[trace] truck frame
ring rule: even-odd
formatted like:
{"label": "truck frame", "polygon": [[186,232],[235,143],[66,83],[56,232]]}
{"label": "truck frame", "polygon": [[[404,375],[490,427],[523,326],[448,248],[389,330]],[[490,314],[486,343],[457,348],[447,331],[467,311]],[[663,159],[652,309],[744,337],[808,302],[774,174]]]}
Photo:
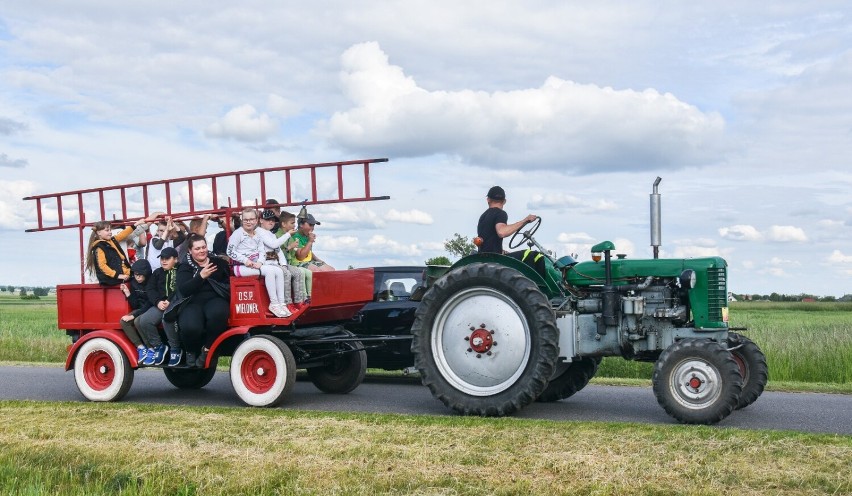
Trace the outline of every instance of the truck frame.
{"label": "truck frame", "polygon": [[[80,230],[81,282],[57,286],[58,327],[72,337],[65,370],[73,370],[76,383],[83,396],[92,401],[117,401],[129,392],[138,363],[136,349],[120,328],[119,319],[128,312],[128,305],[119,288],[85,283],[82,260],[85,256],[84,229],[92,224],[86,219],[86,212],[94,211],[115,224],[125,224],[149,216],[154,207],[153,191],[158,189],[164,194],[165,214],[177,219],[213,214],[228,216],[245,208],[261,208],[272,194],[286,199],[277,206],[300,206],[389,199],[385,196],[371,196],[370,166],[388,159],[372,159],[343,162],[284,166],[38,195],[25,198],[36,203],[37,225],[28,231]],[[276,406],[285,400],[293,387],[297,369],[305,369],[310,380],[323,392],[343,394],[354,390],[365,378],[367,349],[393,341],[395,336],[370,336],[360,339],[342,327],[366,304],[375,300],[373,268],[314,273],[314,288],[310,304],[285,319],[267,315],[268,297],[260,278],[230,277],[230,313],[227,330],[214,341],[203,367],[161,366],[168,381],[180,389],[203,388],[213,377],[219,357],[231,356],[230,378],[238,397],[250,406]],[[337,182],[330,196],[322,196],[317,178],[328,175]],[[296,174],[307,180],[310,199],[299,200],[296,196]],[[364,175],[360,187],[344,188],[344,177]],[[232,189],[226,205],[219,202],[219,196],[228,182]],[[204,184],[213,198],[203,203],[197,194]],[[76,203],[76,209],[63,210],[70,203]],[[351,189],[358,190],[355,194],[345,194]]]}

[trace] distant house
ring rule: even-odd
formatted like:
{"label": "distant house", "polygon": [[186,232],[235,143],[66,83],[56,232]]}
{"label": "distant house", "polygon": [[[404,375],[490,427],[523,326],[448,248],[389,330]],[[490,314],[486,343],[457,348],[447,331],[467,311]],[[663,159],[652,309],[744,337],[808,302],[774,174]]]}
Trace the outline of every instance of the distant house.
{"label": "distant house", "polygon": [[734,302],[738,301],[732,292],[729,292],[728,295],[728,301],[730,302]]}
{"label": "distant house", "polygon": [[807,302],[811,303],[816,301],[815,299],[810,297],[807,297],[802,299],[802,302]]}

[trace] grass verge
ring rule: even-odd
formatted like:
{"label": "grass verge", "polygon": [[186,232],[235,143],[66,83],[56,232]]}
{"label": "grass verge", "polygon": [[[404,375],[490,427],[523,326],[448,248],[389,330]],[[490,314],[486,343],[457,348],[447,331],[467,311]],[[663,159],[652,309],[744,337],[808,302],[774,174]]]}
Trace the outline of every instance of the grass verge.
{"label": "grass verge", "polygon": [[699,427],[523,420],[337,413],[79,403],[15,402],[0,402],[0,492],[4,494],[140,494],[572,494],[845,494],[852,491],[852,437]]}

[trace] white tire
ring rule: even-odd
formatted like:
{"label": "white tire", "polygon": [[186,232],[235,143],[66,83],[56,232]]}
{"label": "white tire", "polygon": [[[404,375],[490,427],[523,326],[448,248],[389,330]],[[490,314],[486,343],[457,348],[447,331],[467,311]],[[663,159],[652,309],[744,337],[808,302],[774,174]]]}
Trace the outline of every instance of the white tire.
{"label": "white tire", "polygon": [[77,386],[82,395],[91,401],[107,402],[120,400],[129,390],[133,380],[134,370],[130,367],[129,360],[118,345],[105,338],[96,338],[84,343],[77,352],[74,363],[74,373]]}
{"label": "white tire", "polygon": [[293,389],[296,376],[296,366],[295,359],[288,346],[279,339],[271,336],[256,336],[246,340],[238,346],[231,360],[230,373],[232,385],[239,398],[249,406],[270,407],[279,405]]}

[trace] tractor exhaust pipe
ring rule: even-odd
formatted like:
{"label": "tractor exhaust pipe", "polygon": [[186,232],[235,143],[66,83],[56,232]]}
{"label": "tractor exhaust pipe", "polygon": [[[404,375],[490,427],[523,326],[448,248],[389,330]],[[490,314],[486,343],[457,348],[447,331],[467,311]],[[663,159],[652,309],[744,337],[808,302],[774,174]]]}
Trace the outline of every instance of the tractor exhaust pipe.
{"label": "tractor exhaust pipe", "polygon": [[661,177],[657,177],[653,185],[652,195],[650,194],[650,243],[653,249],[653,259],[659,259],[659,248],[661,245],[661,197],[658,191],[658,186],[661,181]]}

